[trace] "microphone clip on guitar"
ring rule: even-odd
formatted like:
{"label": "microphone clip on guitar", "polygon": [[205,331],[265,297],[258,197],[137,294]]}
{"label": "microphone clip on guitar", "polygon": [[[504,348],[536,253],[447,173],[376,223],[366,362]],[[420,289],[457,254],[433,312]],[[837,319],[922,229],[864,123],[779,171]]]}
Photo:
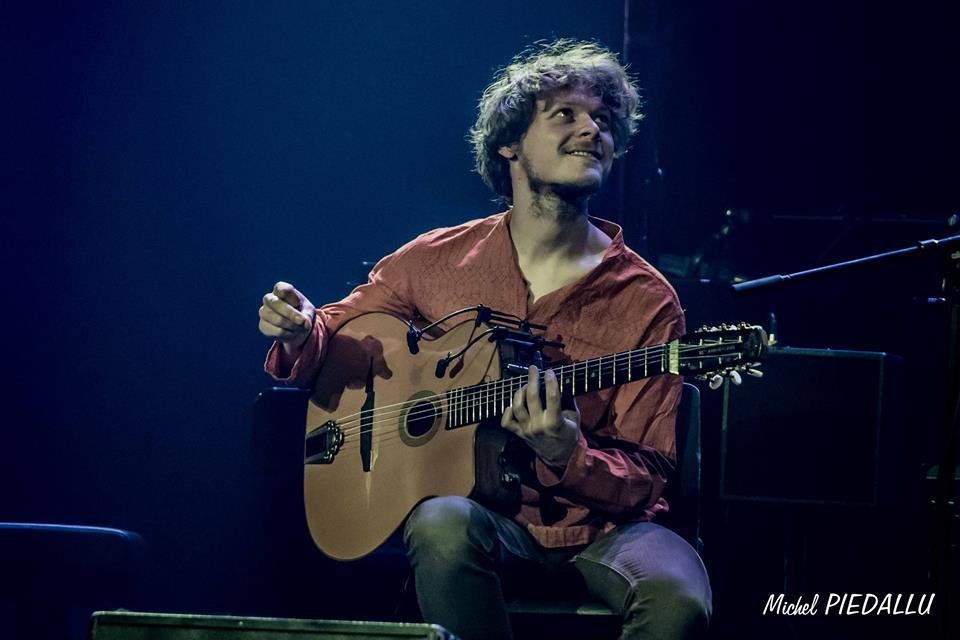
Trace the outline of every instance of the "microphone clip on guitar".
{"label": "microphone clip on guitar", "polygon": [[[435,373],[437,378],[443,378],[450,363],[456,359],[461,357],[475,344],[488,335],[491,342],[497,341],[502,352],[504,348],[512,354],[520,352],[534,352],[538,354],[547,346],[562,349],[564,345],[559,342],[547,340],[541,336],[532,335],[531,330],[545,331],[548,327],[524,320],[514,315],[494,310],[484,305],[478,305],[455,311],[419,329],[410,320],[406,321],[408,328],[406,335],[407,346],[411,355],[419,354],[419,342],[424,333],[455,316],[471,312],[475,313],[475,328],[487,323],[489,328],[472,337],[466,345],[455,353],[449,352],[437,362]],[[511,357],[505,361],[517,366],[515,358]],[[534,358],[520,358],[532,362]],[[542,362],[537,356],[536,363]]]}

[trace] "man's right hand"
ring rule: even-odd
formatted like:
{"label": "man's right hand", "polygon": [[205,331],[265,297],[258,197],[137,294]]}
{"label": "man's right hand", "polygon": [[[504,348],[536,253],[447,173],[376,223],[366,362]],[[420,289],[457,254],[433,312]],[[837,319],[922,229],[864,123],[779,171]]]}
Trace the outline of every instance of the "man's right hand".
{"label": "man's right hand", "polygon": [[316,310],[313,304],[295,288],[291,284],[284,282],[277,282],[271,291],[263,296],[263,303],[259,310],[259,329],[264,335],[275,339],[282,344],[285,355],[295,359],[312,331],[316,316]]}

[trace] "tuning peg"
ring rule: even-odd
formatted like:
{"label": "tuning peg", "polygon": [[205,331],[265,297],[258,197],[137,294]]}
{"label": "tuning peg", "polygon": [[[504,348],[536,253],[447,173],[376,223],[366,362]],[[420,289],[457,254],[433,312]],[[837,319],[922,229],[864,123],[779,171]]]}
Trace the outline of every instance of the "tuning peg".
{"label": "tuning peg", "polygon": [[745,370],[744,370],[746,374],[756,378],[760,378],[764,375],[763,371],[756,368],[759,364],[748,366]]}
{"label": "tuning peg", "polygon": [[716,390],[722,385],[723,381],[723,376],[719,374],[716,374],[709,379],[708,385],[711,390]]}
{"label": "tuning peg", "polygon": [[728,376],[732,382],[736,385],[740,385],[742,382],[742,378],[739,372],[735,369],[729,372]]}

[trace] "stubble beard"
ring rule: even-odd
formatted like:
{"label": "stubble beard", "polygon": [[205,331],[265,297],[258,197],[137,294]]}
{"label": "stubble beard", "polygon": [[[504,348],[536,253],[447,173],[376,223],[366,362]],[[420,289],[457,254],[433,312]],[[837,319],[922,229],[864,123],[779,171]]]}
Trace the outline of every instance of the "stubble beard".
{"label": "stubble beard", "polygon": [[600,189],[601,181],[592,181],[588,184],[564,183],[550,182],[540,177],[526,158],[521,158],[520,162],[523,167],[532,201],[532,214],[538,218],[554,218],[558,221],[563,222],[573,220],[586,212],[587,203],[590,197]]}

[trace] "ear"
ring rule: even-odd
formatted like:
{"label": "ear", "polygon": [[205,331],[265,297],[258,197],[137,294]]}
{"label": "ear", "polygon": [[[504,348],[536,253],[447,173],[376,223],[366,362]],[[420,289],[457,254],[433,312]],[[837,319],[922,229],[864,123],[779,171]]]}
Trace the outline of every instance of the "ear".
{"label": "ear", "polygon": [[514,143],[508,146],[503,146],[498,149],[498,153],[503,157],[508,160],[517,160],[517,145],[518,144]]}

